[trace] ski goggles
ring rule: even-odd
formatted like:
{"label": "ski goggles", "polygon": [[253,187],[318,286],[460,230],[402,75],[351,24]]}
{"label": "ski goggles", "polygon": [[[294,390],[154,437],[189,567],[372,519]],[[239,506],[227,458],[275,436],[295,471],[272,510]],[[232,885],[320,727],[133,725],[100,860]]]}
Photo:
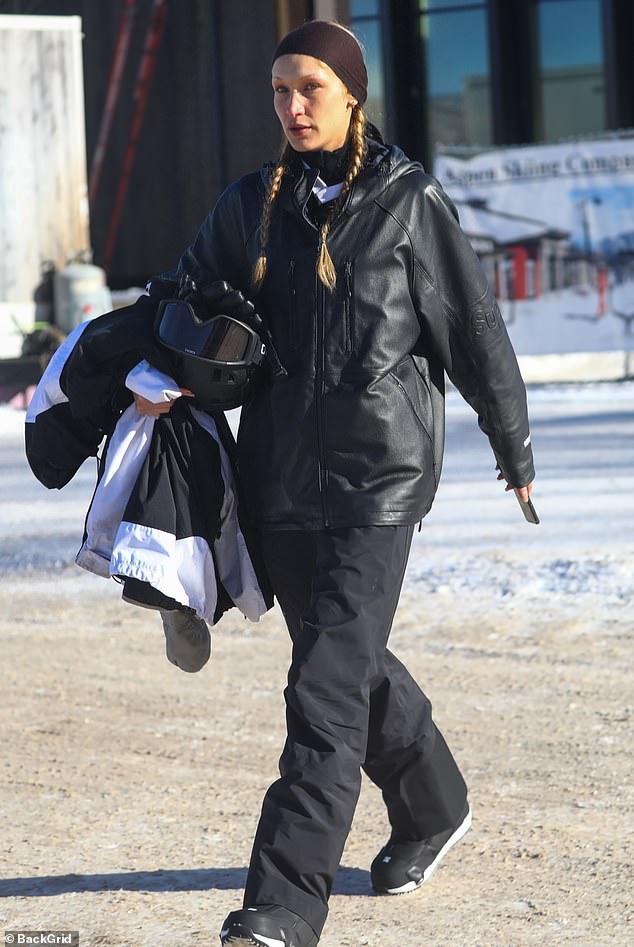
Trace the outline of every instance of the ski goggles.
{"label": "ski goggles", "polygon": [[204,321],[199,318],[192,304],[178,300],[163,300],[159,305],[155,325],[157,337],[163,345],[182,355],[237,368],[261,364],[265,353],[265,347],[257,332],[244,323],[228,315],[220,314]]}

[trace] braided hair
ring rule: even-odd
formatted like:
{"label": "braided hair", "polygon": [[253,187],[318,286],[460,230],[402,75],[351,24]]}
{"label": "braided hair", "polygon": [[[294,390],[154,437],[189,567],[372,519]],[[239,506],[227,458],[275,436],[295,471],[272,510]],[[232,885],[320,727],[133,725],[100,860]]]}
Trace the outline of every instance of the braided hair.
{"label": "braided hair", "polygon": [[[353,183],[363,166],[366,153],[365,131],[367,119],[361,105],[356,104],[352,112],[349,134],[351,145],[348,165],[340,194],[334,202],[326,219],[319,229],[319,248],[316,266],[316,272],[319,279],[330,291],[334,290],[336,283],[336,271],[327,246],[327,241],[332,223],[346,200]],[[255,292],[260,289],[265,278],[267,267],[267,251],[271,221],[275,202],[280,190],[283,177],[290,170],[291,148],[286,144],[281,155],[270,176],[264,201],[260,224],[260,254],[256,262],[253,275],[253,287]]]}

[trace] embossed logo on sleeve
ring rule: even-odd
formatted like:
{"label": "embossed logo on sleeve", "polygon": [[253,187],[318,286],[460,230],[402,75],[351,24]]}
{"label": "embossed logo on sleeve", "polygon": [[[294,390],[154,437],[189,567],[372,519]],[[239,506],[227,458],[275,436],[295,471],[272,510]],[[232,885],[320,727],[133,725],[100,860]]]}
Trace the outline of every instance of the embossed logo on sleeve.
{"label": "embossed logo on sleeve", "polygon": [[478,308],[473,311],[471,317],[471,325],[473,330],[474,336],[479,337],[483,336],[489,331],[497,327],[501,318],[500,311],[496,302],[490,308]]}

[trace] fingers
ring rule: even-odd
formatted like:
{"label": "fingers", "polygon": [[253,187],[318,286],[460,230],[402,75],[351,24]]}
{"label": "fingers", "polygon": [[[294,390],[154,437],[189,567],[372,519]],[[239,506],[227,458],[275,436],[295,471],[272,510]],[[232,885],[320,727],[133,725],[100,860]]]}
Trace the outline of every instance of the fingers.
{"label": "fingers", "polygon": [[224,310],[231,311],[241,307],[246,304],[252,309],[252,304],[248,303],[241,292],[232,288],[225,282],[220,281],[209,285],[201,289],[201,296],[205,302],[218,311]]}
{"label": "fingers", "polygon": [[527,502],[532,492],[532,483],[523,487],[515,488],[515,491],[517,495],[523,502]]}
{"label": "fingers", "polygon": [[231,286],[225,281],[219,280],[203,287],[200,292],[204,300],[208,302],[209,304],[214,305],[226,296],[233,291]]}
{"label": "fingers", "polygon": [[234,289],[227,283],[223,281],[217,281],[204,287],[200,291],[203,300],[210,308],[210,316],[220,314],[231,315],[245,319],[251,319],[255,314],[255,308],[252,302],[244,297],[240,291]]}
{"label": "fingers", "polygon": [[146,402],[140,406],[137,402],[137,409],[142,416],[149,417],[158,417],[169,413],[172,406],[171,402],[157,404],[150,402]]}
{"label": "fingers", "polygon": [[[528,500],[532,492],[533,487],[532,483],[519,487],[515,487],[511,484],[507,482],[505,488],[505,492],[515,491],[520,498],[525,502]],[[501,471],[499,465],[495,465],[498,472],[497,479],[498,481],[507,480]]]}
{"label": "fingers", "polygon": [[234,290],[216,305],[227,314],[247,319],[253,316],[255,309],[252,303],[243,296],[239,290]]}
{"label": "fingers", "polygon": [[[173,401],[155,403],[135,393],[134,398],[135,407],[140,414],[145,417],[158,417],[169,413],[174,403]],[[187,389],[180,389],[189,396],[193,396],[191,392]]]}

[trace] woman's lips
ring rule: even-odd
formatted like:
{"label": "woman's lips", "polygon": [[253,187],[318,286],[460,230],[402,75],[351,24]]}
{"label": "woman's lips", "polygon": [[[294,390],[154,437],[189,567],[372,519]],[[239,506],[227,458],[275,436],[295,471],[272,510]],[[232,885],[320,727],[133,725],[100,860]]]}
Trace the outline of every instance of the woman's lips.
{"label": "woman's lips", "polygon": [[293,137],[302,138],[306,137],[311,130],[311,126],[305,126],[295,125],[293,126],[289,126],[288,131]]}

